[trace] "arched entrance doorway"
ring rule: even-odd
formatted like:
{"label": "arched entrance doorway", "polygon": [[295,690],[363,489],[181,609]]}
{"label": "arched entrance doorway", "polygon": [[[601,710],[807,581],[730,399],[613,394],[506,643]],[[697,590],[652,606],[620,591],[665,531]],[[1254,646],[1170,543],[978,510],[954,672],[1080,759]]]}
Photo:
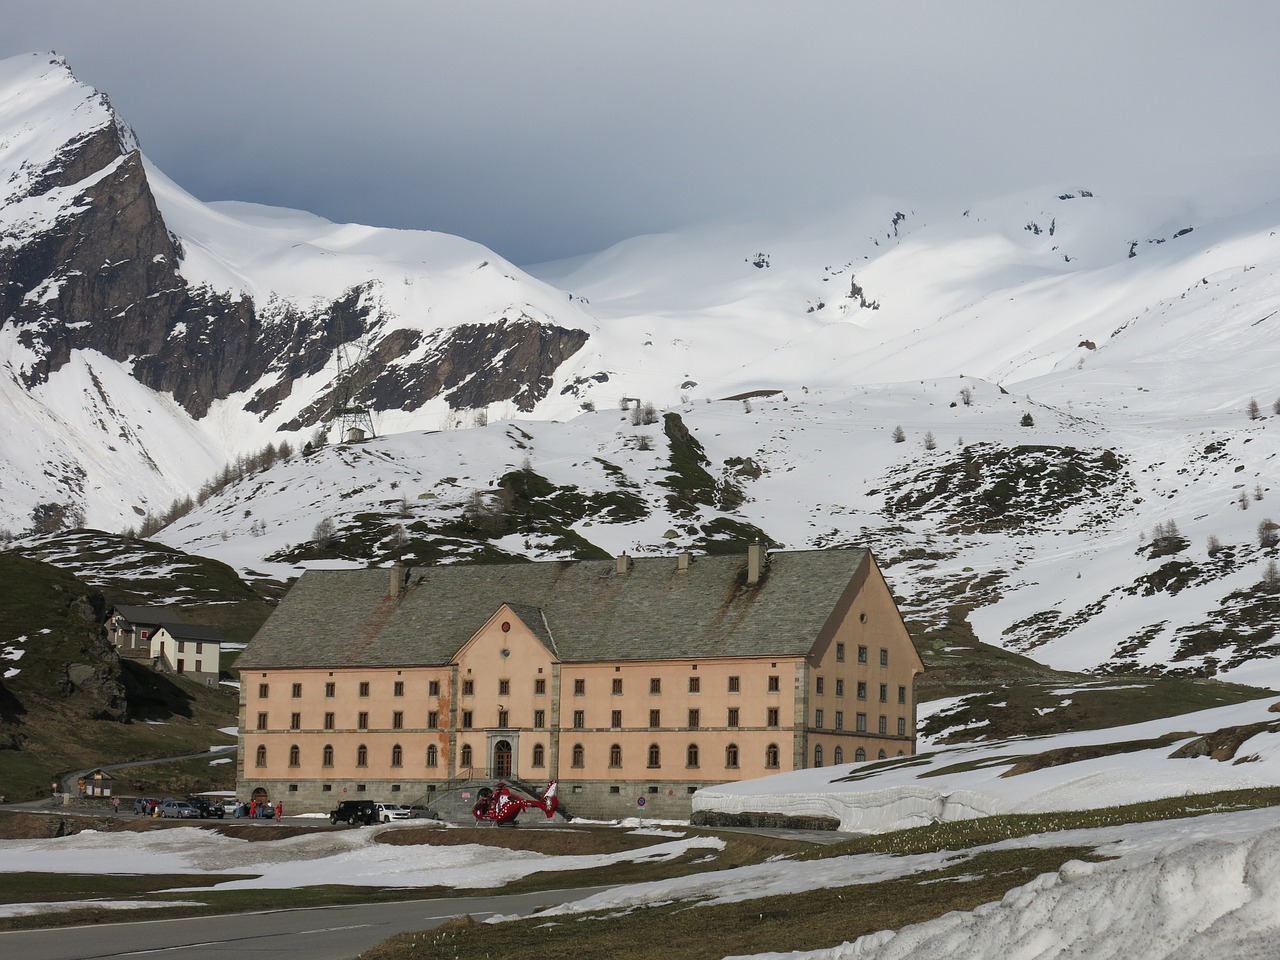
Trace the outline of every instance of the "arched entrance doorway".
{"label": "arched entrance doorway", "polygon": [[268,798],[268,792],[265,788],[259,787],[252,792],[251,801],[265,802]]}
{"label": "arched entrance doorway", "polygon": [[512,774],[512,768],[513,750],[510,741],[504,739],[496,741],[493,746],[492,762],[493,766],[493,776],[497,778],[510,778]]}

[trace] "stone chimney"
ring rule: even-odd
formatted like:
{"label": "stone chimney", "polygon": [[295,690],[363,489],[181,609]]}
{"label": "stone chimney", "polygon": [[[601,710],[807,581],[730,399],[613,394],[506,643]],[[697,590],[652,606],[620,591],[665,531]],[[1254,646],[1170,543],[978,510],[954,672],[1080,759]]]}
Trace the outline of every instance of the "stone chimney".
{"label": "stone chimney", "polygon": [[748,565],[746,581],[748,585],[758,584],[762,574],[765,561],[765,550],[763,544],[755,542],[748,545]]}
{"label": "stone chimney", "polygon": [[691,559],[691,554],[686,551],[678,554],[677,557],[677,572],[687,572],[689,568]]}
{"label": "stone chimney", "polygon": [[390,591],[389,595],[392,599],[396,599],[402,594],[404,585],[406,580],[406,567],[401,563],[397,562],[392,565],[390,575]]}
{"label": "stone chimney", "polygon": [[617,575],[625,575],[629,570],[631,563],[631,559],[627,554],[623,553],[616,558],[616,564],[615,571]]}

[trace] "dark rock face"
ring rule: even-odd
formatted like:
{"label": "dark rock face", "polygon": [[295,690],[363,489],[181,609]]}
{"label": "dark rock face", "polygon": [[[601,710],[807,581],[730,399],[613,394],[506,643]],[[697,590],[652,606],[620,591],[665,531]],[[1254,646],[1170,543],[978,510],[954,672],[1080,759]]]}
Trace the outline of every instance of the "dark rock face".
{"label": "dark rock face", "polygon": [[[112,122],[65,145],[43,170],[33,172],[20,195],[34,198],[99,177],[66,201],[53,225],[0,252],[0,324],[18,327],[20,341],[37,356],[19,374],[28,389],[46,381],[78,350],[92,349],[119,361],[133,360],[133,376],[150,388],[171,394],[196,419],[205,415],[214,401],[270,380],[254,393],[246,408],[266,418],[291,394],[295,380],[322,372],[337,346],[361,339],[370,346],[357,371],[363,402],[375,409],[416,409],[442,393],[454,408],[474,408],[507,400],[526,413],[549,392],[556,368],[585,344],[588,334],[536,321],[525,315],[491,324],[467,324],[430,335],[402,329],[377,337],[367,287],[355,287],[329,305],[309,311],[289,307],[266,317],[248,300],[190,286],[178,272],[182,251],[165,225],[148,182],[140,153]],[[333,404],[332,396],[321,396],[282,430],[308,426],[323,420]],[[425,356],[409,365],[398,363],[422,345],[429,340]]]}

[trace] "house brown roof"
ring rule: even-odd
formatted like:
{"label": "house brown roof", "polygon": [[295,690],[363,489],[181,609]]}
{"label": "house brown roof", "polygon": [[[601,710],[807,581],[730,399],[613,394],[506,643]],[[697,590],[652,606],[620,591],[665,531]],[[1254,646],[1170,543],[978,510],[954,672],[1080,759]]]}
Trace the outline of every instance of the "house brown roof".
{"label": "house brown roof", "polygon": [[239,657],[238,669],[362,666],[444,665],[504,603],[563,662],[684,658],[805,655],[810,649],[869,553],[864,548],[771,553],[758,584],[748,586],[746,556],[693,556],[686,570],[678,570],[676,557],[633,558],[626,573],[617,573],[614,561],[548,561],[522,564],[415,567],[408,570],[401,596],[391,598],[389,569],[311,570],[302,575]]}

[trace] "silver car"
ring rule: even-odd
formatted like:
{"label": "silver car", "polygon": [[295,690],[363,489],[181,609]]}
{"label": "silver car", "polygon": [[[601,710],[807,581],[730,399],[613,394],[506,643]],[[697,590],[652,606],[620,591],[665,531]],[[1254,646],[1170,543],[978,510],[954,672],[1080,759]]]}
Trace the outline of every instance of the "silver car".
{"label": "silver car", "polygon": [[166,800],[159,807],[159,815],[163,818],[200,818],[200,812],[196,807],[184,801],[172,800]]}

